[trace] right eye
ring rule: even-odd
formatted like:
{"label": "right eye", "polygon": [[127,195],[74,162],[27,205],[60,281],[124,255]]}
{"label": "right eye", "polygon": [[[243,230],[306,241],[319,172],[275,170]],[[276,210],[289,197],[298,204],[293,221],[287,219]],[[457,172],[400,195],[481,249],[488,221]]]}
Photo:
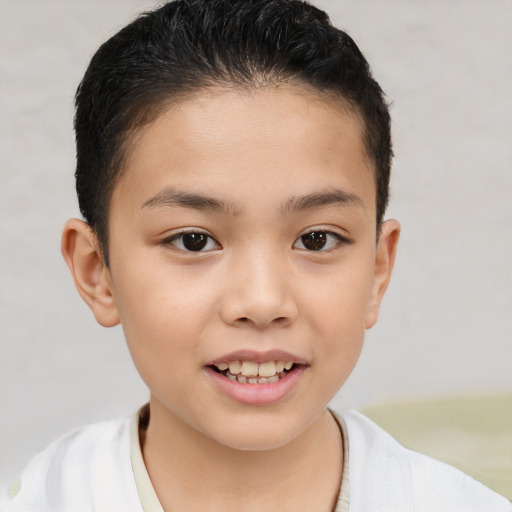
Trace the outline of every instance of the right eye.
{"label": "right eye", "polygon": [[169,244],[183,251],[190,252],[205,252],[221,248],[217,241],[205,233],[201,232],[195,232],[191,231],[187,232],[177,233],[164,241],[165,244]]}

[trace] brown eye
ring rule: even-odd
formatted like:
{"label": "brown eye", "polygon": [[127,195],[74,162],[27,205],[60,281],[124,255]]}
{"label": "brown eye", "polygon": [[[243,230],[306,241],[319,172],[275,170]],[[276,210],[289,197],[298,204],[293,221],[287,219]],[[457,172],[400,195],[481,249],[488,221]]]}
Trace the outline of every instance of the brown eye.
{"label": "brown eye", "polygon": [[189,233],[184,235],[183,236],[183,245],[187,250],[192,251],[199,251],[203,249],[206,245],[208,240],[207,236],[201,233]]}
{"label": "brown eye", "polygon": [[343,244],[349,244],[353,241],[334,232],[323,230],[313,230],[302,235],[296,240],[293,246],[296,249],[311,251],[324,251],[335,248],[337,246]]}
{"label": "brown eye", "polygon": [[220,245],[210,236],[205,233],[199,232],[194,232],[185,232],[179,233],[164,241],[165,244],[169,244],[185,252],[204,252],[219,249]]}
{"label": "brown eye", "polygon": [[301,240],[304,247],[309,250],[320,250],[324,248],[327,242],[327,236],[326,232],[318,231],[314,231],[301,236]]}

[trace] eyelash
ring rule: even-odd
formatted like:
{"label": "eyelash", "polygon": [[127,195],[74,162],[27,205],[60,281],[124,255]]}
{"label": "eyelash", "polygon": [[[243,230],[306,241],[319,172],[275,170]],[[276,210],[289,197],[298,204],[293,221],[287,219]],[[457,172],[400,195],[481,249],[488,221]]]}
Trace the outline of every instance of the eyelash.
{"label": "eyelash", "polygon": [[[294,242],[292,247],[301,250],[309,252],[325,252],[330,250],[339,245],[343,245],[352,244],[352,240],[335,232],[323,229],[312,229],[300,235]],[[191,253],[195,252],[198,253],[208,252],[222,248],[221,244],[211,236],[204,232],[199,230],[187,230],[175,234],[161,241],[165,245],[171,245],[184,252]],[[323,246],[316,249],[307,248],[304,244],[304,238],[314,234],[325,235],[325,245],[330,245],[326,248]],[[188,235],[198,235],[198,250],[193,250],[184,246],[184,237]],[[207,247],[213,243],[217,247]],[[298,243],[302,243],[302,247],[296,247]],[[331,244],[327,241],[331,237]],[[332,239],[336,240],[333,245]],[[180,240],[179,244],[175,243]]]}
{"label": "eyelash", "polygon": [[[165,245],[172,245],[178,249],[184,252],[188,252],[192,253],[195,252],[199,253],[217,249],[221,248],[221,245],[213,237],[202,231],[198,230],[188,230],[186,231],[182,231],[171,236],[163,240],[162,243]],[[183,239],[187,235],[197,235],[205,238],[206,242],[204,246],[200,247],[200,250],[196,251],[188,249],[184,246]],[[204,247],[206,247],[212,242],[217,246],[214,248],[208,248],[207,251],[203,251]],[[180,248],[175,242],[181,240]]]}
{"label": "eyelash", "polygon": [[[348,238],[343,236],[338,233],[324,229],[311,229],[304,233],[297,238],[292,246],[300,250],[304,250],[310,252],[326,252],[340,245],[344,245],[351,244],[352,240]],[[308,249],[304,244],[304,238],[308,236],[308,235],[319,234],[325,235],[326,241],[326,245],[329,243],[328,240],[329,237],[335,240],[334,245],[331,241],[331,245],[326,248],[322,247],[317,249]],[[302,247],[296,247],[297,243],[302,243]]]}

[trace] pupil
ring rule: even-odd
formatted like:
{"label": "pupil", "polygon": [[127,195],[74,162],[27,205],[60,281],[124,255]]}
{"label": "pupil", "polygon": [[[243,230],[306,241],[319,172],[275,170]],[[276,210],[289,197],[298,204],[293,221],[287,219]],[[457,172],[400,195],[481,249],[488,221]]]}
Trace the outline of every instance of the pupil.
{"label": "pupil", "polygon": [[327,238],[325,232],[311,232],[306,234],[301,237],[302,242],[305,247],[310,250],[319,250],[323,248],[327,242]]}
{"label": "pupil", "polygon": [[192,251],[198,251],[202,249],[206,246],[207,242],[207,236],[203,234],[199,233],[190,233],[183,235],[183,244],[186,249]]}

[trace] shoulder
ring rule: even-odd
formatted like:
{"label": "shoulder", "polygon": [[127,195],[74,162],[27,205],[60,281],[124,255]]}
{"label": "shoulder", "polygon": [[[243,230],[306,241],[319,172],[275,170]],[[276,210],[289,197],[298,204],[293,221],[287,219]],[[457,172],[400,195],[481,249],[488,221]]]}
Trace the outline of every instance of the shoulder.
{"label": "shoulder", "polygon": [[348,443],[350,502],[354,510],[380,510],[383,505],[389,507],[398,512],[402,510],[413,510],[420,512],[512,512],[512,504],[504,498],[455,468],[449,465],[403,447],[390,435],[365,416],[355,411],[349,411],[338,416],[339,421],[343,421],[347,430]]}
{"label": "shoulder", "polygon": [[[72,432],[52,444],[48,448],[31,460],[14,485],[14,492],[8,492],[2,503],[2,512],[30,511],[53,512],[72,510],[77,512],[89,510],[122,511],[140,510],[131,505],[137,495],[130,458],[130,421],[126,418],[91,425]],[[112,503],[112,496],[116,496],[116,501]],[[114,492],[117,487],[120,492]],[[137,498],[134,503],[140,503]]]}

